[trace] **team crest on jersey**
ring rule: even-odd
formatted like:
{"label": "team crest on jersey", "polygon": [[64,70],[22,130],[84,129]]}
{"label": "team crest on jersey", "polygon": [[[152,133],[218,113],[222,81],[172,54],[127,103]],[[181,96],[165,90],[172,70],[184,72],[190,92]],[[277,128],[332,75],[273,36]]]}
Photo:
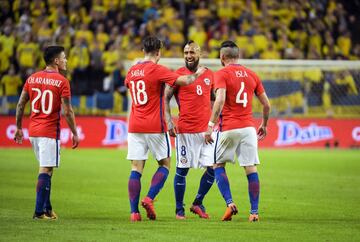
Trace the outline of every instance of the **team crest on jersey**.
{"label": "team crest on jersey", "polygon": [[183,164],[186,164],[187,162],[186,156],[185,158],[184,156],[180,158],[180,162]]}
{"label": "team crest on jersey", "polygon": [[206,85],[210,85],[210,79],[206,78],[205,77],[204,81]]}

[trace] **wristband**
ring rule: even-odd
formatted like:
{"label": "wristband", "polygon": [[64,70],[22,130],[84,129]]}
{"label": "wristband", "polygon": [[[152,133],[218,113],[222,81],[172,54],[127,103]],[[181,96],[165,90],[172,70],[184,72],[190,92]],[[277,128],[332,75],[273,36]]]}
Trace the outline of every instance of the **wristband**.
{"label": "wristband", "polygon": [[214,122],[209,121],[208,124],[209,127],[213,128],[215,124]]}

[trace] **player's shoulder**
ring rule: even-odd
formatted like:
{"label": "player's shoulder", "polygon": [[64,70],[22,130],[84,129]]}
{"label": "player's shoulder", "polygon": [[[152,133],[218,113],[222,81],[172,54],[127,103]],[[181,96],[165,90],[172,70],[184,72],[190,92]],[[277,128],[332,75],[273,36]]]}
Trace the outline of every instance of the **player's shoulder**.
{"label": "player's shoulder", "polygon": [[247,75],[253,77],[253,78],[257,78],[257,79],[259,78],[257,74],[255,73],[257,72],[255,72],[251,69],[245,66],[242,66],[244,71],[245,71]]}
{"label": "player's shoulder", "polygon": [[213,75],[214,73],[215,72],[210,69],[208,67],[205,72],[206,75]]}
{"label": "player's shoulder", "polygon": [[189,72],[187,68],[184,66],[179,68],[178,68],[175,72],[179,74],[187,74]]}
{"label": "player's shoulder", "polygon": [[213,73],[219,75],[223,74],[228,73],[231,71],[228,67],[228,66],[224,67],[223,67],[218,70],[215,72]]}

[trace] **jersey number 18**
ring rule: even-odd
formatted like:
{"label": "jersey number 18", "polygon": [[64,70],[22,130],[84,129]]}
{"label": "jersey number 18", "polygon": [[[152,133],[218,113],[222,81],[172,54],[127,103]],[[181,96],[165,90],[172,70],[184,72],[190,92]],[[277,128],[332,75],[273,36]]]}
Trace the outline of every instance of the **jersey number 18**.
{"label": "jersey number 18", "polygon": [[148,95],[147,97],[145,82],[142,80],[140,80],[135,83],[134,81],[130,81],[132,94],[134,103],[137,105],[138,104],[142,105],[146,104],[148,100]]}

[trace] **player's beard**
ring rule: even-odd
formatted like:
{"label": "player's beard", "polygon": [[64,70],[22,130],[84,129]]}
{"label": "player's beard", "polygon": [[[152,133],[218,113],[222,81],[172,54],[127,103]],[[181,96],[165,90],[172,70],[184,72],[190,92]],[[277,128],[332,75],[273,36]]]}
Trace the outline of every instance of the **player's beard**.
{"label": "player's beard", "polygon": [[199,62],[199,59],[195,60],[193,63],[189,64],[186,60],[185,63],[185,64],[187,68],[188,69],[193,72],[195,72],[197,70]]}

